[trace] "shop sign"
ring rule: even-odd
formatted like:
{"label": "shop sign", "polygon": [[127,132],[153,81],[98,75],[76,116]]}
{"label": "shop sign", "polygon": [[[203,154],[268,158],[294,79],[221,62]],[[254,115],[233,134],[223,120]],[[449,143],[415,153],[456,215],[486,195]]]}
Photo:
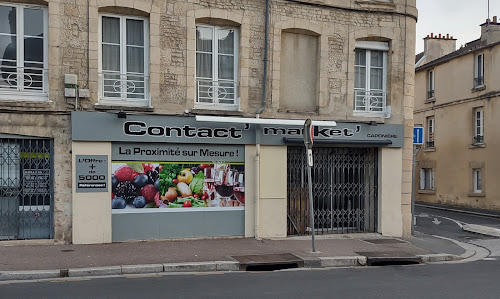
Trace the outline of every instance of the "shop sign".
{"label": "shop sign", "polygon": [[[194,117],[186,116],[138,115],[127,115],[127,118],[119,118],[112,113],[74,111],[72,115],[72,137],[74,141],[99,141],[157,143],[170,143],[177,144],[181,143],[226,144],[245,144],[284,145],[295,139],[302,141],[304,126],[258,125],[253,124],[197,122]],[[313,126],[312,137],[319,143],[330,141],[334,143],[344,142],[354,144],[379,144],[389,147],[402,147],[404,139],[404,126],[400,124],[380,124],[356,122],[348,123],[337,122],[337,127],[329,127]]]}
{"label": "shop sign", "polygon": [[48,194],[50,186],[49,187],[50,169],[23,169],[23,185],[22,189],[23,195],[31,195]]}
{"label": "shop sign", "polygon": [[203,144],[178,144],[112,143],[112,204],[113,213],[142,212],[146,213],[159,211],[174,212],[188,209],[193,211],[238,209],[243,210],[245,203],[245,188],[244,145],[236,145],[230,146]]}
{"label": "shop sign", "polygon": [[108,192],[108,155],[76,155],[76,192]]}

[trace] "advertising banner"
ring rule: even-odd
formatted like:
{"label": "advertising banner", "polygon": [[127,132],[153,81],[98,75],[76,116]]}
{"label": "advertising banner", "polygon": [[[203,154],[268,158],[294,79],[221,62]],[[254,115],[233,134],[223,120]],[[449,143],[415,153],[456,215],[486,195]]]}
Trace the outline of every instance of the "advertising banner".
{"label": "advertising banner", "polygon": [[167,144],[138,144],[114,143],[112,149],[112,207],[115,211],[122,210],[141,209],[145,212],[149,212],[153,209],[191,209],[196,208],[221,209],[240,207],[244,210],[245,200],[244,146],[188,145],[177,145],[173,147]]}

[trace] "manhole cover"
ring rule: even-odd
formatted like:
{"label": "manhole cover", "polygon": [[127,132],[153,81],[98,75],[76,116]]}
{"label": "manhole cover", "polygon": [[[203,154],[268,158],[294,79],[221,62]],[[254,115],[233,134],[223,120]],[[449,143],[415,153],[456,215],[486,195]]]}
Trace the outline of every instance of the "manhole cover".
{"label": "manhole cover", "polygon": [[274,270],[288,268],[292,268],[303,267],[304,263],[302,259],[290,253],[283,253],[279,254],[273,254],[253,255],[231,256],[240,263],[240,270],[248,270],[269,269]]}
{"label": "manhole cover", "polygon": [[364,241],[373,244],[393,244],[404,243],[408,243],[406,242],[401,240],[395,239],[365,239],[361,241]]}

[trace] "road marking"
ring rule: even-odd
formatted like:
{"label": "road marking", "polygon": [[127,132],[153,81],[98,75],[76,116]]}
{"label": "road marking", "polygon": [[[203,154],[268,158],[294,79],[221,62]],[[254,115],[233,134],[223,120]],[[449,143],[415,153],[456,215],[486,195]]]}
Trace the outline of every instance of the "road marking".
{"label": "road marking", "polygon": [[432,222],[437,225],[438,225],[442,222],[440,221],[436,218],[434,218],[434,220]]}

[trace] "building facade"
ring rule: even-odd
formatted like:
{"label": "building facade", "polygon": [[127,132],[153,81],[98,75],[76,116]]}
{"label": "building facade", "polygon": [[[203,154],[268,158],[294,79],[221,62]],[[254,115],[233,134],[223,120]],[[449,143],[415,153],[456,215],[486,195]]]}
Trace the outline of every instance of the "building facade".
{"label": "building facade", "polygon": [[[305,150],[302,141],[302,126],[282,120],[328,121],[316,126],[313,175],[315,231],[329,233],[371,231],[393,236],[408,236],[411,231],[411,134],[413,125],[414,39],[417,14],[414,0],[372,1],[359,0],[337,1],[211,1],[120,0],[28,1],[0,2],[0,44],[2,81],[0,85],[0,214],[0,239],[53,239],[57,242],[92,243],[132,240],[227,236],[274,237],[309,233]],[[272,120],[259,124],[257,119]]]}
{"label": "building facade", "polygon": [[415,100],[415,125],[424,127],[424,143],[417,156],[416,201],[496,210],[500,209],[498,198],[500,190],[495,180],[500,165],[496,155],[500,141],[497,132],[499,121],[497,116],[500,112],[497,102],[500,98],[499,64],[500,58],[500,24],[496,17],[481,25],[481,38],[467,43],[456,51],[456,40],[448,35],[431,35],[424,39],[425,51],[417,56]]}

